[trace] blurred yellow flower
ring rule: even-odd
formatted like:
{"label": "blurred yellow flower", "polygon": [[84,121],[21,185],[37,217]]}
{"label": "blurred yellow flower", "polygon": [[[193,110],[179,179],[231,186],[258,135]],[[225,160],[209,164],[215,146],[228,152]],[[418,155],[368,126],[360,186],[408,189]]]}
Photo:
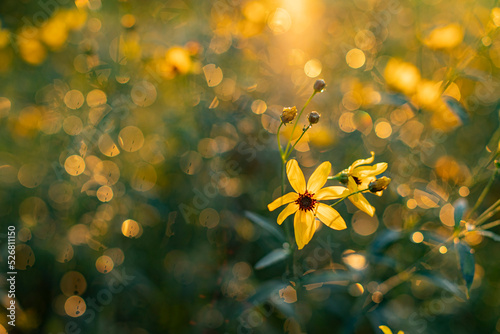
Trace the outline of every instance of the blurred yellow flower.
{"label": "blurred yellow flower", "polygon": [[[383,326],[379,326],[379,327],[383,332],[385,334],[393,334],[393,333],[389,327],[381,325]],[[402,331],[398,331],[398,334],[404,334],[404,332]]]}
{"label": "blurred yellow flower", "polygon": [[321,200],[329,200],[341,198],[348,194],[346,187],[336,186],[322,188],[326,182],[331,170],[331,164],[328,162],[323,162],[313,173],[306,184],[304,176],[296,160],[292,159],[286,164],[286,171],[288,179],[295,192],[291,192],[277,199],[268,205],[268,210],[273,211],[282,205],[289,204],[278,216],[277,223],[281,225],[288,216],[295,213],[294,222],[295,238],[299,249],[302,249],[312,238],[314,234],[316,226],[314,222],[316,217],[332,229],[341,230],[346,228],[345,222],[338,212],[330,206],[318,202]]}
{"label": "blurred yellow flower", "polygon": [[10,37],[10,33],[9,30],[0,28],[0,49],[3,48],[8,45]]}
{"label": "blurred yellow flower", "polygon": [[416,66],[410,63],[394,58],[389,60],[385,68],[384,73],[384,77],[388,85],[392,88],[398,91],[402,92],[406,94],[411,94],[415,91],[418,84],[420,80],[420,73]]}
{"label": "blurred yellow flower", "polygon": [[39,30],[35,28],[22,28],[17,40],[20,54],[21,58],[28,63],[32,65],[38,65],[42,63],[45,59],[47,55],[47,51],[44,45],[40,42],[39,37]]}
{"label": "blurred yellow flower", "polygon": [[[375,210],[361,193],[356,193],[368,189],[371,182],[376,180],[376,176],[384,172],[387,168],[387,163],[380,163],[370,166],[363,166],[373,162],[375,157],[374,152],[371,152],[371,157],[366,159],[360,159],[355,161],[349,168],[342,172],[348,176],[347,183],[349,191],[352,195],[347,198],[358,208],[372,217],[374,214]],[[380,191],[378,195],[382,195]]]}
{"label": "blurred yellow flower", "polygon": [[432,30],[430,34],[425,38],[424,43],[427,46],[432,49],[450,49],[455,47],[461,44],[464,36],[463,28],[457,23],[452,23],[445,26],[439,27]]}
{"label": "blurred yellow flower", "polygon": [[493,22],[496,27],[500,27],[500,8],[498,7],[496,7],[492,9],[491,14],[491,18]]}

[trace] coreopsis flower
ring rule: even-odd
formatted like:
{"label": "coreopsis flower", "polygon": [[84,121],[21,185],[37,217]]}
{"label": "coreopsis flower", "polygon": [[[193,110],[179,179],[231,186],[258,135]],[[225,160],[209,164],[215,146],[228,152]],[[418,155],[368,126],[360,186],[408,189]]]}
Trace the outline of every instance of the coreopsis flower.
{"label": "coreopsis flower", "polygon": [[[341,181],[347,181],[347,184],[349,191],[352,195],[347,198],[359,209],[371,216],[373,216],[375,209],[366,199],[360,191],[368,190],[370,183],[376,180],[376,176],[384,172],[387,168],[387,163],[380,163],[370,166],[366,166],[373,162],[375,157],[374,152],[371,152],[371,157],[367,159],[361,159],[357,160],[348,168],[341,173]],[[378,196],[382,194],[382,189],[377,192]]]}
{"label": "coreopsis flower", "polygon": [[323,162],[313,173],[306,184],[304,176],[296,160],[292,159],[286,164],[286,171],[288,179],[295,192],[288,193],[269,204],[268,209],[272,211],[283,205],[288,204],[284,210],[278,216],[277,223],[281,225],[286,218],[295,213],[294,222],[295,238],[299,249],[302,249],[313,237],[315,230],[315,216],[331,229],[341,230],[346,228],[346,224],[344,220],[337,211],[330,206],[318,201],[329,200],[341,198],[347,195],[348,191],[345,187],[339,186],[334,186],[322,188],[326,182],[331,170],[331,166],[330,162]]}
{"label": "coreopsis flower", "polygon": [[[379,326],[379,330],[380,329],[382,330],[384,334],[393,334],[392,330],[389,327],[385,326],[381,325],[383,326]],[[398,331],[398,334],[404,334],[404,332],[402,331]]]}

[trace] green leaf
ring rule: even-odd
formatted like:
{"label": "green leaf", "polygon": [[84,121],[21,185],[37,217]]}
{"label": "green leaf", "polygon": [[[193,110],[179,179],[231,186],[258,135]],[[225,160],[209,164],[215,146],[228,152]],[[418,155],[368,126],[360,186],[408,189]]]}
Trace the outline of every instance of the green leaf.
{"label": "green leaf", "polygon": [[339,271],[324,270],[320,271],[316,271],[302,277],[301,280],[302,284],[306,285],[307,284],[325,283],[335,281],[350,281],[354,278],[351,272],[345,271]]}
{"label": "green leaf", "polygon": [[266,255],[258,261],[255,265],[255,269],[259,270],[281,261],[285,259],[290,255],[290,251],[287,249],[275,249]]}
{"label": "green leaf", "polygon": [[405,95],[397,93],[385,93],[387,94],[382,94],[382,98],[380,103],[378,104],[387,105],[392,105],[401,106],[409,102],[408,98]]}
{"label": "green leaf", "polygon": [[455,243],[455,247],[457,251],[459,259],[459,263],[462,274],[466,284],[467,290],[469,292],[474,279],[475,265],[474,252],[469,246],[469,245],[462,241]]}
{"label": "green leaf", "polygon": [[468,207],[468,203],[465,199],[461,198],[462,199],[459,199],[453,203],[454,211],[454,215],[455,229],[458,229],[459,227],[464,214]]}
{"label": "green leaf", "polygon": [[373,240],[373,241],[370,246],[371,253],[375,254],[375,253],[379,254],[383,253],[386,249],[396,242],[401,239],[402,235],[399,231],[387,230],[382,232]]}
{"label": "green leaf", "polygon": [[466,299],[465,295],[458,285],[452,282],[446,278],[436,272],[425,270],[420,270],[414,275],[417,277],[422,277],[427,279],[436,286],[441,288],[453,294],[462,300]]}
{"label": "green leaf", "polygon": [[289,284],[281,282],[282,281],[272,280],[273,281],[268,281],[259,286],[254,294],[247,299],[248,302],[254,305],[259,305],[265,302],[272,297],[274,294],[279,295],[279,290],[280,290],[288,286]]}
{"label": "green leaf", "polygon": [[276,227],[277,224],[274,224],[265,218],[259,215],[249,211],[245,211],[244,213],[245,217],[249,219],[249,220],[268,232],[275,237],[278,241],[283,242],[287,241],[286,240],[282,230]]}
{"label": "green leaf", "polygon": [[488,237],[494,240],[495,241],[500,242],[500,235],[498,235],[490,231],[480,230],[474,230],[478,233],[483,236]]}
{"label": "green leaf", "polygon": [[461,103],[454,98],[450,96],[443,96],[442,98],[443,100],[446,104],[449,110],[453,112],[460,120],[463,124],[467,124],[469,121],[469,116],[466,110]]}

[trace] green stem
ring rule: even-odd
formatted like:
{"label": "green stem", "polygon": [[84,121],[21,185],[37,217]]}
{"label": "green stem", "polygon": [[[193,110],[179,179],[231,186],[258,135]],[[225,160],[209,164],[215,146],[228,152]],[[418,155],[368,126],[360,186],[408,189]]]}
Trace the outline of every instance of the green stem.
{"label": "green stem", "polygon": [[476,222],[476,226],[479,226],[486,222],[488,220],[499,212],[500,212],[500,207],[497,207],[493,210],[492,210],[485,215],[479,220]]}
{"label": "green stem", "polygon": [[482,203],[490,189],[498,173],[498,169],[494,169],[496,170],[490,178],[486,186],[483,190],[478,199],[476,203],[472,209],[467,215],[465,220],[468,220],[472,215],[478,208]]}
{"label": "green stem", "polygon": [[486,230],[497,226],[500,225],[500,220],[496,220],[496,221],[491,222],[482,226],[481,230]]}
{"label": "green stem", "polygon": [[364,190],[359,190],[355,192],[351,193],[344,197],[340,199],[331,205],[329,206],[333,207],[340,203],[341,202],[349,197],[354,195],[357,194],[365,192],[367,192],[370,190],[366,189]]}
{"label": "green stem", "polygon": [[315,95],[316,95],[317,91],[315,90],[306,102],[300,111],[297,117],[291,132],[290,139],[287,144],[285,151],[285,156],[287,156],[287,155],[293,135],[301,116],[303,112],[310,102]]}
{"label": "green stem", "polygon": [[300,136],[293,145],[290,150],[290,151],[286,157],[285,155],[285,160],[287,160],[289,155],[292,153],[295,147],[302,138],[307,131],[311,126],[310,125],[306,127],[303,130],[302,134]]}
{"label": "green stem", "polygon": [[[281,159],[283,164],[287,163],[286,162],[286,160],[284,156],[284,153],[281,146],[280,139],[280,130],[283,124],[283,122],[281,121],[277,131],[277,143],[279,148],[280,154]],[[283,177],[282,179],[282,183],[284,184]]]}

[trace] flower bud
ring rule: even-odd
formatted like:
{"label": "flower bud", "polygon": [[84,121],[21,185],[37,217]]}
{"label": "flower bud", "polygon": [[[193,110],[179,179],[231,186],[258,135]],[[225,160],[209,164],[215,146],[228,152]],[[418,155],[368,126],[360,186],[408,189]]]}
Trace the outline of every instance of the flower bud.
{"label": "flower bud", "polygon": [[391,180],[390,178],[384,176],[371,182],[368,187],[369,187],[370,192],[375,193],[385,190],[388,186],[390,184]]}
{"label": "flower bud", "polygon": [[291,107],[287,107],[283,108],[283,111],[281,115],[281,120],[283,124],[286,124],[294,120],[297,114],[297,110],[295,106]]}
{"label": "flower bud", "polygon": [[314,84],[314,90],[317,92],[321,92],[325,89],[326,85],[325,81],[322,79],[318,79]]}
{"label": "flower bud", "polygon": [[496,160],[494,161],[495,167],[495,168],[500,169],[500,160]]}
{"label": "flower bud", "polygon": [[344,172],[342,172],[341,174],[340,172],[339,180],[341,183],[346,184],[348,183],[348,179],[349,177],[348,173]]}
{"label": "flower bud", "polygon": [[315,124],[319,122],[321,116],[318,112],[314,111],[312,111],[308,116],[309,123],[312,125],[313,124]]}

